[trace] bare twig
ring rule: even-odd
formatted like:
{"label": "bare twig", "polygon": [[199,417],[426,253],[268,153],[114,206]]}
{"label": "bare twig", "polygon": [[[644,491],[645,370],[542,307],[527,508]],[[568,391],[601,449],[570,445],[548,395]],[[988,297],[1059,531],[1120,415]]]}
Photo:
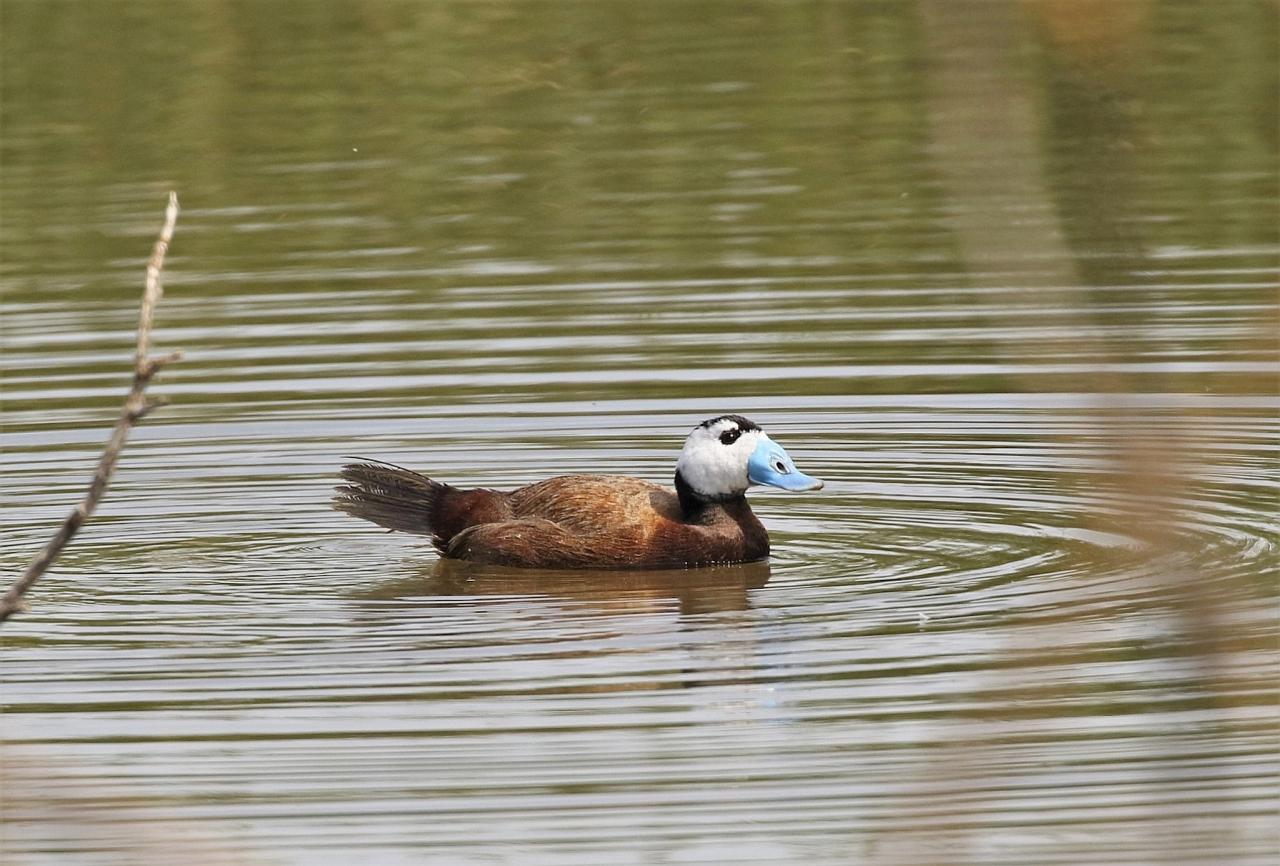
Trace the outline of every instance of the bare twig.
{"label": "bare twig", "polygon": [[155,307],[163,293],[161,277],[166,253],[174,232],[179,208],[176,193],[170,192],[164,223],[147,266],[144,294],[138,328],[133,382],[118,420],[99,462],[94,476],[84,497],[45,546],[31,561],[24,572],[0,598],[0,623],[12,614],[26,609],[22,597],[53,563],[81,526],[93,513],[106,490],[130,431],[144,417],[164,402],[146,398],[145,390],[153,376],[167,365],[182,358],[178,352],[157,358],[150,358],[150,335]]}

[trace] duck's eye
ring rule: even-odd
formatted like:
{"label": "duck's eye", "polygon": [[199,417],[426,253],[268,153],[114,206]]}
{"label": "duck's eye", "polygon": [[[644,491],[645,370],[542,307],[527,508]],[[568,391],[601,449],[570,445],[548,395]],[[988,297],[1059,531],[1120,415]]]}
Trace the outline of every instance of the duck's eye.
{"label": "duck's eye", "polygon": [[735,426],[722,432],[719,438],[722,444],[729,445],[735,442],[741,435],[741,430]]}
{"label": "duck's eye", "polygon": [[786,474],[788,471],[784,463],[780,460],[776,460],[773,465],[774,470],[780,474]]}

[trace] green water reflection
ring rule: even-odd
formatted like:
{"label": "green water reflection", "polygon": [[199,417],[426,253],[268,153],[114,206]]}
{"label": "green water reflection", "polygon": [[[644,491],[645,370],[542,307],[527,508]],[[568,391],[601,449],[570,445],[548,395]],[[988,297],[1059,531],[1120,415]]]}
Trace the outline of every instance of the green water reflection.
{"label": "green water reflection", "polygon": [[[1035,148],[1045,153],[1046,188],[1090,285],[1130,279],[1134,254],[1164,247],[1273,246],[1276,179],[1276,7],[1268,2],[1233,2],[1229,15],[1207,3],[1139,2],[1120,4],[1043,3],[993,11],[977,4],[796,3],[511,4],[493,3],[5,3],[4,11],[3,140],[6,260],[24,265],[11,291],[21,300],[39,277],[92,274],[121,257],[113,220],[151,218],[133,190],[177,187],[190,209],[272,208],[252,227],[185,234],[182,255],[195,263],[277,272],[299,253],[408,247],[403,262],[439,268],[482,243],[493,259],[571,268],[610,266],[693,275],[733,267],[734,258],[786,260],[818,271],[831,258],[847,272],[962,271],[949,237],[933,152],[929,96],[941,67],[927,20],[944,15],[998,41],[1010,27],[1016,55],[971,57],[988,70],[992,98],[1023,90],[1036,105]],[[124,273],[93,288],[115,294],[134,288]],[[344,219],[325,220],[339,201]]]}

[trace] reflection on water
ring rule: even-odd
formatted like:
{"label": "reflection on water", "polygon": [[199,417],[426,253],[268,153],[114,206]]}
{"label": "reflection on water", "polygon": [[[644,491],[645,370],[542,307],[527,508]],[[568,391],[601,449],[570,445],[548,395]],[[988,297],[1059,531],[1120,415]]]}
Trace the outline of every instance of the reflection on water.
{"label": "reflection on water", "polygon": [[450,560],[438,560],[419,578],[388,583],[361,597],[379,599],[397,599],[416,596],[547,596],[575,601],[588,609],[597,608],[606,612],[649,612],[676,607],[682,615],[749,609],[749,592],[767,584],[771,570],[767,561],[693,570],[620,572],[616,571],[514,569]]}
{"label": "reflection on water", "polygon": [[[184,198],[155,340],[189,357],[152,387],[174,401],[138,429],[101,511],[3,632],[3,852],[18,863],[850,863],[1265,863],[1275,855],[1277,442],[1276,11],[1273,3],[979,4],[355,4],[243,7],[9,3],[0,6],[4,411],[0,562],[15,573],[81,493],[125,387],[143,261],[170,186]],[[514,572],[439,561],[426,540],[382,533],[327,509],[336,469],[351,452],[418,467],[458,485],[509,488],[560,473],[625,473],[667,483],[687,429],[718,411],[745,412],[828,482],[813,496],[751,493],[776,551],[771,562],[685,573]]]}

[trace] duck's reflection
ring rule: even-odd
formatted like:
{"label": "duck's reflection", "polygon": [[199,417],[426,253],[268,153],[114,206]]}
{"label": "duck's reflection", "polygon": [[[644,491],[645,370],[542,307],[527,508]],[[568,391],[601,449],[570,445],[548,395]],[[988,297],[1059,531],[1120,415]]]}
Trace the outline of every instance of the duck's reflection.
{"label": "duck's reflection", "polygon": [[[356,621],[364,625],[393,617],[398,626],[410,618],[421,625],[432,621],[423,610],[446,611],[474,619],[478,609],[490,607],[496,631],[476,633],[477,656],[491,652],[495,643],[510,647],[522,633],[531,634],[529,648],[510,650],[511,662],[503,666],[504,677],[513,666],[525,665],[543,693],[654,692],[708,685],[729,686],[735,693],[721,698],[736,707],[756,702],[742,687],[754,690],[759,679],[759,613],[752,609],[751,593],[767,584],[772,570],[767,562],[675,571],[617,571],[509,569],[444,559],[415,575],[387,582],[358,596],[367,604]],[[448,645],[456,648],[457,632],[446,627]],[[429,655],[432,638],[427,633],[418,635]],[[554,651],[548,648],[548,635],[557,634]],[[470,600],[461,613],[456,605],[460,599]],[[531,616],[541,624],[530,632]],[[513,605],[521,611],[511,619]],[[438,597],[443,608],[430,603]]]}
{"label": "duck's reflection", "polygon": [[672,601],[677,602],[680,615],[689,615],[750,610],[750,591],[764,587],[772,573],[768,561],[694,569],[654,571],[516,569],[481,565],[458,560],[443,559],[418,574],[377,586],[362,597],[377,600],[437,596],[535,596],[564,599],[606,614],[633,613],[652,613],[670,609]]}

